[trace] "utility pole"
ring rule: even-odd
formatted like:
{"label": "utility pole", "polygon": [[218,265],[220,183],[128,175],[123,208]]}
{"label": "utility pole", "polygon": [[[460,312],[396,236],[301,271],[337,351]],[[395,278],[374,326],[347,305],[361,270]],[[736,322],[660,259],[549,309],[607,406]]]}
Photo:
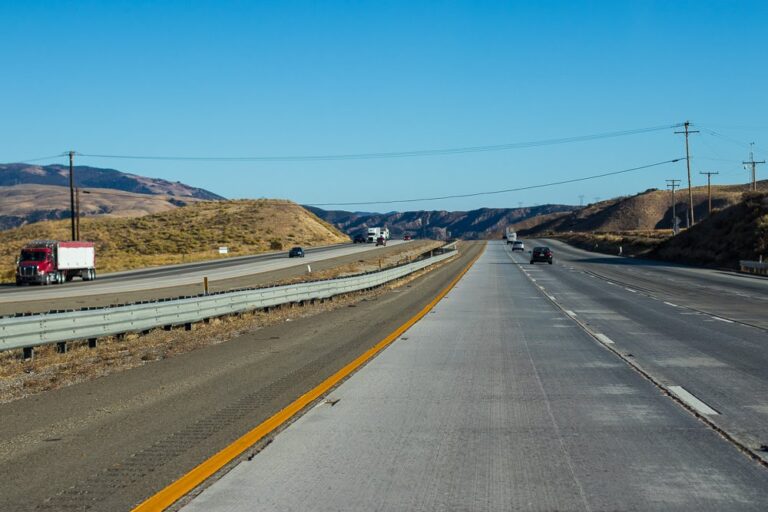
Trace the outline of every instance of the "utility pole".
{"label": "utility pole", "polygon": [[756,164],[765,164],[765,161],[755,161],[754,159],[752,147],[754,146],[754,142],[750,143],[750,147],[751,145],[750,154],[750,161],[741,162],[745,165],[751,165],[752,190],[752,191],[756,191]]}
{"label": "utility pole", "polygon": [[707,175],[707,182],[708,204],[708,214],[711,215],[712,210],[712,206],[711,183],[711,176],[719,174],[719,172],[700,172],[701,175]]}
{"label": "utility pole", "polygon": [[69,161],[69,176],[70,198],[71,226],[71,235],[72,241],[77,241],[76,222],[76,217],[74,181],[74,174],[73,163],[75,152],[73,151],[68,151]]}
{"label": "utility pole", "polygon": [[671,189],[672,195],[672,225],[673,233],[676,234],[678,233],[678,229],[676,213],[676,208],[675,191],[679,186],[680,180],[672,179],[666,180],[667,188]]}
{"label": "utility pole", "polygon": [[75,187],[75,209],[76,215],[75,228],[76,226],[75,233],[76,237],[75,240],[78,241],[80,240],[80,191],[79,187]]}
{"label": "utility pole", "polygon": [[585,196],[583,194],[578,196],[580,200],[580,207],[583,207],[583,203],[584,199]]}
{"label": "utility pole", "polygon": [[695,133],[699,133],[699,131],[689,130],[691,123],[688,121],[684,121],[684,131],[675,131],[676,134],[685,134],[686,157],[688,180],[688,182],[689,215],[687,217],[687,227],[691,226],[695,223],[695,219],[693,205],[691,178],[690,156],[689,151],[689,134]]}

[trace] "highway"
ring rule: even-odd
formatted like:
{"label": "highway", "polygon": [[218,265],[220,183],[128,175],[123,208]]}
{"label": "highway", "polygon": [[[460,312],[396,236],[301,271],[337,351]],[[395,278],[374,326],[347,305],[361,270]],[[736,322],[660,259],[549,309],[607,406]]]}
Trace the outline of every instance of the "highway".
{"label": "highway", "polygon": [[[262,451],[242,461],[183,507],[185,512],[267,510],[557,510],[760,511],[768,509],[768,469],[704,417],[715,415],[727,424],[765,441],[763,426],[768,412],[764,347],[768,339],[762,330],[673,306],[576,269],[567,258],[555,265],[529,265],[526,254],[513,256],[504,244],[491,243],[481,258],[437,307],[373,360],[272,440]],[[656,379],[678,393],[679,401],[664,392]]]}
{"label": "highway", "polygon": [[[403,240],[391,240],[386,247],[376,247],[371,244],[347,244],[307,249],[305,258],[288,258],[285,252],[265,254],[105,274],[100,274],[94,282],[75,281],[61,285],[16,287],[11,285],[0,287],[0,316],[22,312],[44,312],[57,309],[72,309],[187,295],[201,294],[203,277],[208,277],[212,290],[240,288],[265,284],[265,280],[253,277],[270,273],[272,281],[306,273],[306,265],[311,265],[316,270],[328,267],[328,263],[342,264],[356,261],[357,257],[375,250],[384,255],[396,250]],[[295,271],[278,273],[291,268]]]}
{"label": "highway", "polygon": [[[599,255],[567,247],[555,241],[526,241],[527,245],[548,244],[555,249],[555,263],[530,265],[527,253],[514,253],[504,244],[490,241],[480,258],[437,305],[374,358],[284,428],[275,431],[177,505],[187,512],[259,510],[460,510],[584,511],[768,510],[768,333],[759,325],[764,280],[730,273]],[[482,249],[482,244],[465,244],[459,258],[401,288],[327,312],[246,333],[234,340],[0,406],[0,510],[128,510],[164,489],[324,381],[435,302],[435,298]]]}

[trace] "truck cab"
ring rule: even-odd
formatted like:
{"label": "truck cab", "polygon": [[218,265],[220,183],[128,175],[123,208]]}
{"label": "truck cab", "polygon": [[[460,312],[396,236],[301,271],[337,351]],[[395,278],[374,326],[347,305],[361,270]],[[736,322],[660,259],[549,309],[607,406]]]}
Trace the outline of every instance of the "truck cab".
{"label": "truck cab", "polygon": [[21,250],[17,265],[16,274],[16,284],[19,285],[25,282],[43,284],[49,284],[54,281],[58,282],[53,250],[49,247],[29,247]]}

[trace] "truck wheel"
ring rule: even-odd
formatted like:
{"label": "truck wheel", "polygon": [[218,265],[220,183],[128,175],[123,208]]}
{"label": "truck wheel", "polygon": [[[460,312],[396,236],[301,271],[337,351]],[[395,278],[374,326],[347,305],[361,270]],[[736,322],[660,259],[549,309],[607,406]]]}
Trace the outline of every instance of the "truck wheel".
{"label": "truck wheel", "polygon": [[21,280],[17,278],[16,281],[16,286],[22,286],[22,284],[23,284]]}

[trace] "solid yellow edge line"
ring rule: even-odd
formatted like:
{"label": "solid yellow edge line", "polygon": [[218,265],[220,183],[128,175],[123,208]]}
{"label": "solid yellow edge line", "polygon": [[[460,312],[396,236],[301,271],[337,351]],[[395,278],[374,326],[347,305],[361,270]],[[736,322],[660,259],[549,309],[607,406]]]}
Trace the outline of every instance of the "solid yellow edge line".
{"label": "solid yellow edge line", "polygon": [[429,312],[458,282],[484,252],[485,246],[481,251],[436,297],[414,316],[378,343],[308,392],[301,396],[289,405],[193,469],[171,484],[135,507],[131,512],[158,512],[166,509],[214,474],[249,448],[269,434],[368,361],[394,341]]}

